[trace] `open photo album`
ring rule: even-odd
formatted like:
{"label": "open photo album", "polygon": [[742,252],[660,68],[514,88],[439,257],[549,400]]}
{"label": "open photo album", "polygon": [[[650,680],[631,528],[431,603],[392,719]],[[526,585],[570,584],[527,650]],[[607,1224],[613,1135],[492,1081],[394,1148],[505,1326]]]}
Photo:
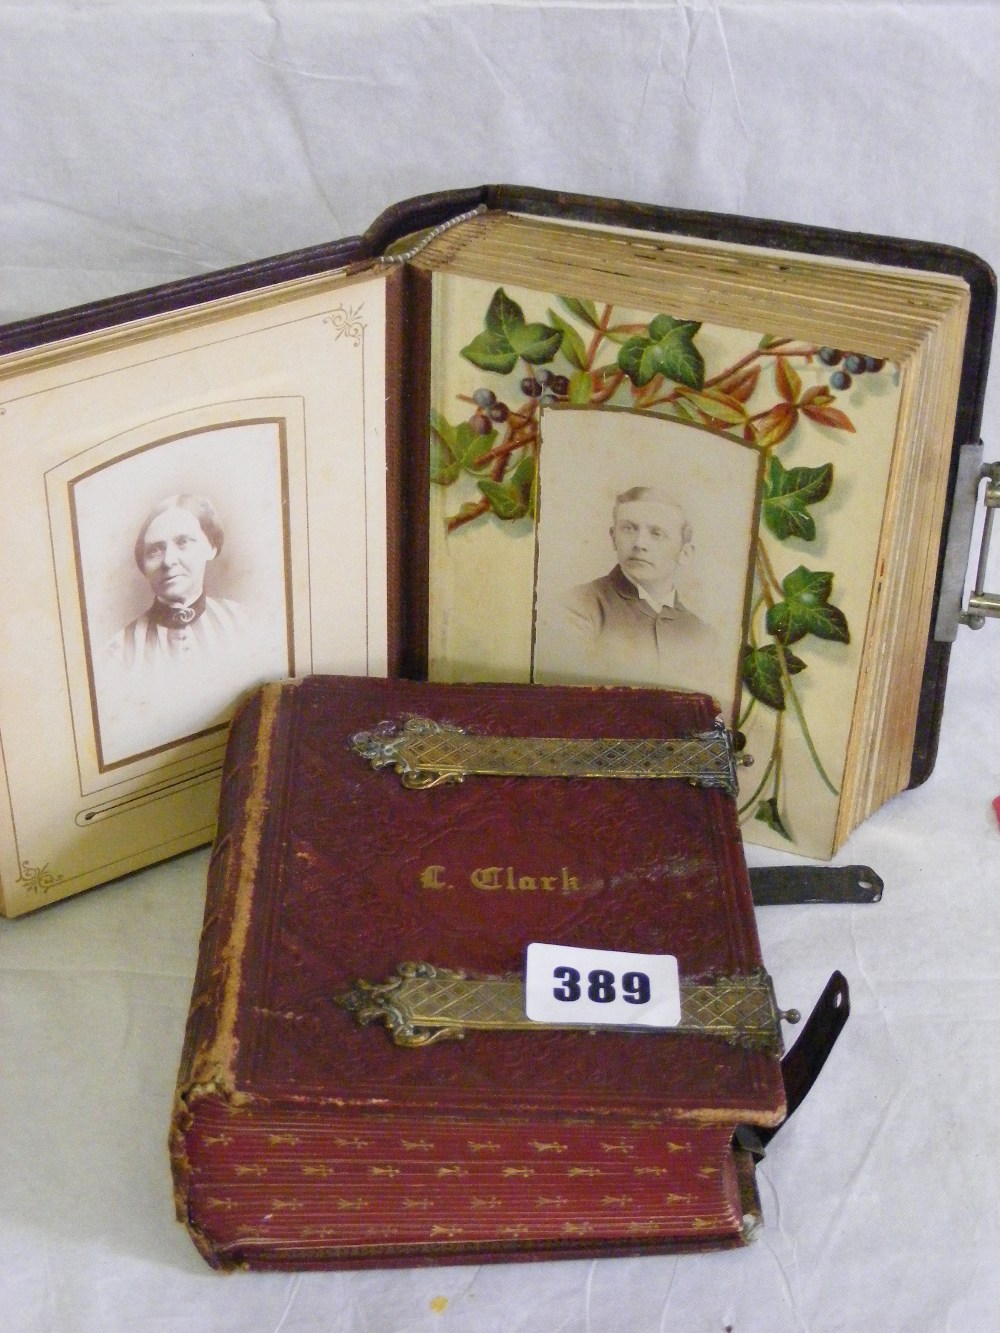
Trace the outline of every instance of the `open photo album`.
{"label": "open photo album", "polygon": [[656,686],[709,693],[746,750],[738,805],[745,839],[826,859],[861,820],[930,769],[948,659],[933,626],[958,448],[975,434],[993,310],[992,274],[960,251],[497,187],[399,204],[362,238],[0,329],[0,510],[17,567],[0,591],[4,651],[0,690],[0,888],[3,913],[16,916],[212,839],[227,726],[239,699],[260,682],[320,673],[425,677],[435,681]]}

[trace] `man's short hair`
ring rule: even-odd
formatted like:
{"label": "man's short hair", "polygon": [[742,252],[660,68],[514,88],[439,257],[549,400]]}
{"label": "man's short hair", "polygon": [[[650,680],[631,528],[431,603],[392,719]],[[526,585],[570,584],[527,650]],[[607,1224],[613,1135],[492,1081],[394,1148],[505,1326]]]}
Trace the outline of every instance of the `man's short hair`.
{"label": "man's short hair", "polygon": [[660,505],[671,509],[679,515],[681,520],[681,535],[683,543],[687,545],[693,541],[693,530],[682,508],[674,498],[663,488],[648,486],[634,486],[622,492],[615,497],[613,508],[612,521],[616,522],[619,507],[624,504],[641,501]]}
{"label": "man's short hair", "polygon": [[144,541],[146,533],[152,522],[161,514],[172,508],[180,508],[188,511],[196,518],[204,534],[217,553],[221,551],[224,540],[224,531],[217,512],[211,502],[205,497],[190,493],[181,493],[167,497],[156,504],[146,517],[138,534],[134,549],[135,560],[138,567],[143,570]]}

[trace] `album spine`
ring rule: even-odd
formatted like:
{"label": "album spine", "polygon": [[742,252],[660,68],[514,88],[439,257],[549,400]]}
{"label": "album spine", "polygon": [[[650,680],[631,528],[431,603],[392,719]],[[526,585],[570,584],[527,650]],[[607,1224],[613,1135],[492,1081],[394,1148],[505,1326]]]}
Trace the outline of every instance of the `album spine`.
{"label": "album spine", "polygon": [[[187,1137],[200,1101],[208,1095],[232,1103],[236,1097],[235,1066],[238,1045],[235,1029],[266,809],[266,786],[273,740],[282,715],[281,702],[288,683],[262,686],[244,701],[233,720],[222,775],[217,830],[209,865],[205,910],[196,971],[178,1077],[169,1144],[178,1219],[188,1224],[186,1196],[191,1167],[187,1150]],[[215,1262],[195,1234],[194,1240],[210,1262]]]}

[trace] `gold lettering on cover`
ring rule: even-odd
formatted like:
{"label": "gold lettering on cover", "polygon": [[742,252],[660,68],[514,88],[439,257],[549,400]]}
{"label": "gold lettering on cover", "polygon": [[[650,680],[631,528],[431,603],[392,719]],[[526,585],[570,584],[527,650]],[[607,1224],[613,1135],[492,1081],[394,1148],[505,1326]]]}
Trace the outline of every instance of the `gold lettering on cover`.
{"label": "gold lettering on cover", "polygon": [[535,1201],[537,1207],[551,1207],[555,1208],[567,1206],[569,1200],[561,1196],[555,1196],[551,1197],[545,1196],[538,1196]]}
{"label": "gold lettering on cover", "polygon": [[374,1177],[387,1177],[391,1178],[399,1176],[401,1173],[400,1169],[391,1165],[379,1166],[381,1165],[374,1165],[370,1167],[370,1174]]}
{"label": "gold lettering on cover", "polygon": [[561,1229],[562,1234],[569,1236],[576,1235],[586,1235],[591,1233],[594,1229],[592,1224],[586,1222],[580,1223],[571,1222],[567,1221],[562,1224]]}
{"label": "gold lettering on cover", "polygon": [[529,1233],[529,1227],[522,1225],[508,1225],[499,1229],[499,1235],[515,1238],[523,1236]]}
{"label": "gold lettering on cover", "polygon": [[[581,886],[578,876],[570,872],[569,867],[563,866],[559,875],[530,873],[523,873],[512,865],[480,867],[470,873],[471,886],[477,890],[491,892],[503,889],[513,892],[534,892],[540,890],[550,892],[561,891],[565,896],[579,891]],[[430,877],[426,887],[437,888],[451,887],[430,872],[443,871],[444,867],[426,867],[421,879],[422,884],[425,876]]]}
{"label": "gold lettering on cover", "polygon": [[348,1138],[340,1137],[334,1139],[336,1146],[349,1148],[360,1151],[369,1148],[369,1142],[356,1136]]}
{"label": "gold lettering on cover", "polygon": [[300,1169],[303,1175],[316,1176],[321,1178],[325,1178],[334,1173],[326,1164],[315,1164],[313,1165],[302,1165]]}
{"label": "gold lettering on cover", "polygon": [[501,886],[502,867],[495,866],[473,870],[470,877],[473,887],[479,890],[491,891],[498,890]]}
{"label": "gold lettering on cover", "polygon": [[671,1169],[660,1166],[634,1166],[633,1171],[636,1176],[660,1176],[672,1174]]}
{"label": "gold lettering on cover", "polygon": [[516,1177],[523,1178],[528,1178],[534,1175],[535,1173],[533,1168],[524,1166],[507,1166],[502,1169],[502,1175],[506,1178],[512,1178]]}
{"label": "gold lettering on cover", "polygon": [[714,1218],[697,1217],[692,1220],[692,1225],[695,1230],[704,1230],[714,1228],[717,1224]]}
{"label": "gold lettering on cover", "polygon": [[464,1229],[457,1226],[444,1226],[436,1223],[431,1229],[430,1234],[431,1238],[440,1237],[450,1239],[464,1234]]}
{"label": "gold lettering on cover", "polygon": [[261,1177],[267,1174],[267,1168],[261,1165],[236,1165],[235,1170],[236,1174],[240,1176],[248,1176]]}
{"label": "gold lettering on cover", "polygon": [[206,1207],[216,1210],[231,1210],[237,1206],[236,1201],[227,1198],[211,1197],[205,1200]]}
{"label": "gold lettering on cover", "polygon": [[711,1166],[702,1166],[699,1170],[699,1174],[706,1176],[711,1176],[718,1173],[718,1168]]}
{"label": "gold lettering on cover", "polygon": [[439,865],[429,865],[420,873],[419,881],[422,888],[433,889],[442,889],[449,887],[442,878],[445,868]]}
{"label": "gold lettering on cover", "polygon": [[435,1174],[439,1177],[450,1177],[461,1178],[468,1174],[467,1170],[460,1165],[455,1164],[438,1167]]}
{"label": "gold lettering on cover", "polygon": [[635,1144],[622,1141],[618,1143],[612,1143],[602,1142],[601,1147],[604,1152],[610,1153],[614,1152],[631,1153],[635,1151]]}
{"label": "gold lettering on cover", "polygon": [[664,1202],[672,1206],[684,1203],[692,1203],[693,1196],[689,1194],[668,1193],[665,1197]]}
{"label": "gold lettering on cover", "polygon": [[290,1200],[278,1198],[270,1200],[270,1206],[273,1211],[301,1211],[304,1206],[302,1202],[298,1200]]}
{"label": "gold lettering on cover", "polygon": [[655,1231],[659,1229],[660,1224],[657,1220],[649,1219],[631,1220],[626,1224],[629,1231]]}
{"label": "gold lettering on cover", "polygon": [[579,1166],[567,1168],[567,1177],[597,1177],[604,1174],[601,1169],[594,1167],[584,1167]]}
{"label": "gold lettering on cover", "polygon": [[601,1202],[602,1206],[624,1208],[632,1204],[634,1201],[632,1197],[627,1195],[616,1196],[610,1195],[602,1197]]}
{"label": "gold lettering on cover", "polygon": [[341,1211],[358,1211],[366,1209],[370,1206],[370,1201],[362,1198],[348,1198],[338,1197],[335,1201],[336,1208]]}
{"label": "gold lettering on cover", "polygon": [[500,1145],[491,1141],[480,1142],[472,1141],[467,1141],[467,1147],[472,1152],[492,1152],[500,1150]]}
{"label": "gold lettering on cover", "polygon": [[406,1198],[401,1202],[404,1209],[425,1209],[433,1207],[433,1201],[425,1198]]}
{"label": "gold lettering on cover", "polygon": [[472,1198],[471,1203],[473,1209],[495,1209],[502,1206],[502,1200],[494,1196],[487,1198]]}
{"label": "gold lettering on cover", "polygon": [[268,1133],[268,1143],[273,1146],[283,1145],[296,1146],[300,1141],[297,1135],[288,1133]]}
{"label": "gold lettering on cover", "polygon": [[205,1147],[219,1145],[228,1145],[232,1143],[232,1136],[228,1134],[221,1134],[217,1135],[206,1135],[204,1139],[204,1143]]}
{"label": "gold lettering on cover", "polygon": [[685,1151],[690,1151],[691,1144],[679,1143],[672,1141],[667,1141],[664,1145],[670,1153]]}
{"label": "gold lettering on cover", "polygon": [[416,1140],[414,1141],[403,1139],[402,1144],[404,1151],[431,1151],[434,1146],[431,1142],[424,1140]]}
{"label": "gold lettering on cover", "polygon": [[567,1151],[567,1145],[557,1142],[549,1142],[531,1141],[530,1146],[534,1148],[537,1153],[554,1153],[558,1154]]}

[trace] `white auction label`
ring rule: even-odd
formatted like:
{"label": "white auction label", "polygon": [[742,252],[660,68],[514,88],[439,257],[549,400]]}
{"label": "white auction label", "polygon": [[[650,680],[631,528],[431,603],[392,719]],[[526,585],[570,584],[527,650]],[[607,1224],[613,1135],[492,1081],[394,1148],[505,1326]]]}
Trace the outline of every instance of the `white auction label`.
{"label": "white auction label", "polygon": [[668,1028],[678,1026],[681,1016],[680,991],[677,959],[669,954],[643,954],[536,943],[527,947],[525,990],[525,1013],[534,1022],[630,1027],[641,1026]]}

